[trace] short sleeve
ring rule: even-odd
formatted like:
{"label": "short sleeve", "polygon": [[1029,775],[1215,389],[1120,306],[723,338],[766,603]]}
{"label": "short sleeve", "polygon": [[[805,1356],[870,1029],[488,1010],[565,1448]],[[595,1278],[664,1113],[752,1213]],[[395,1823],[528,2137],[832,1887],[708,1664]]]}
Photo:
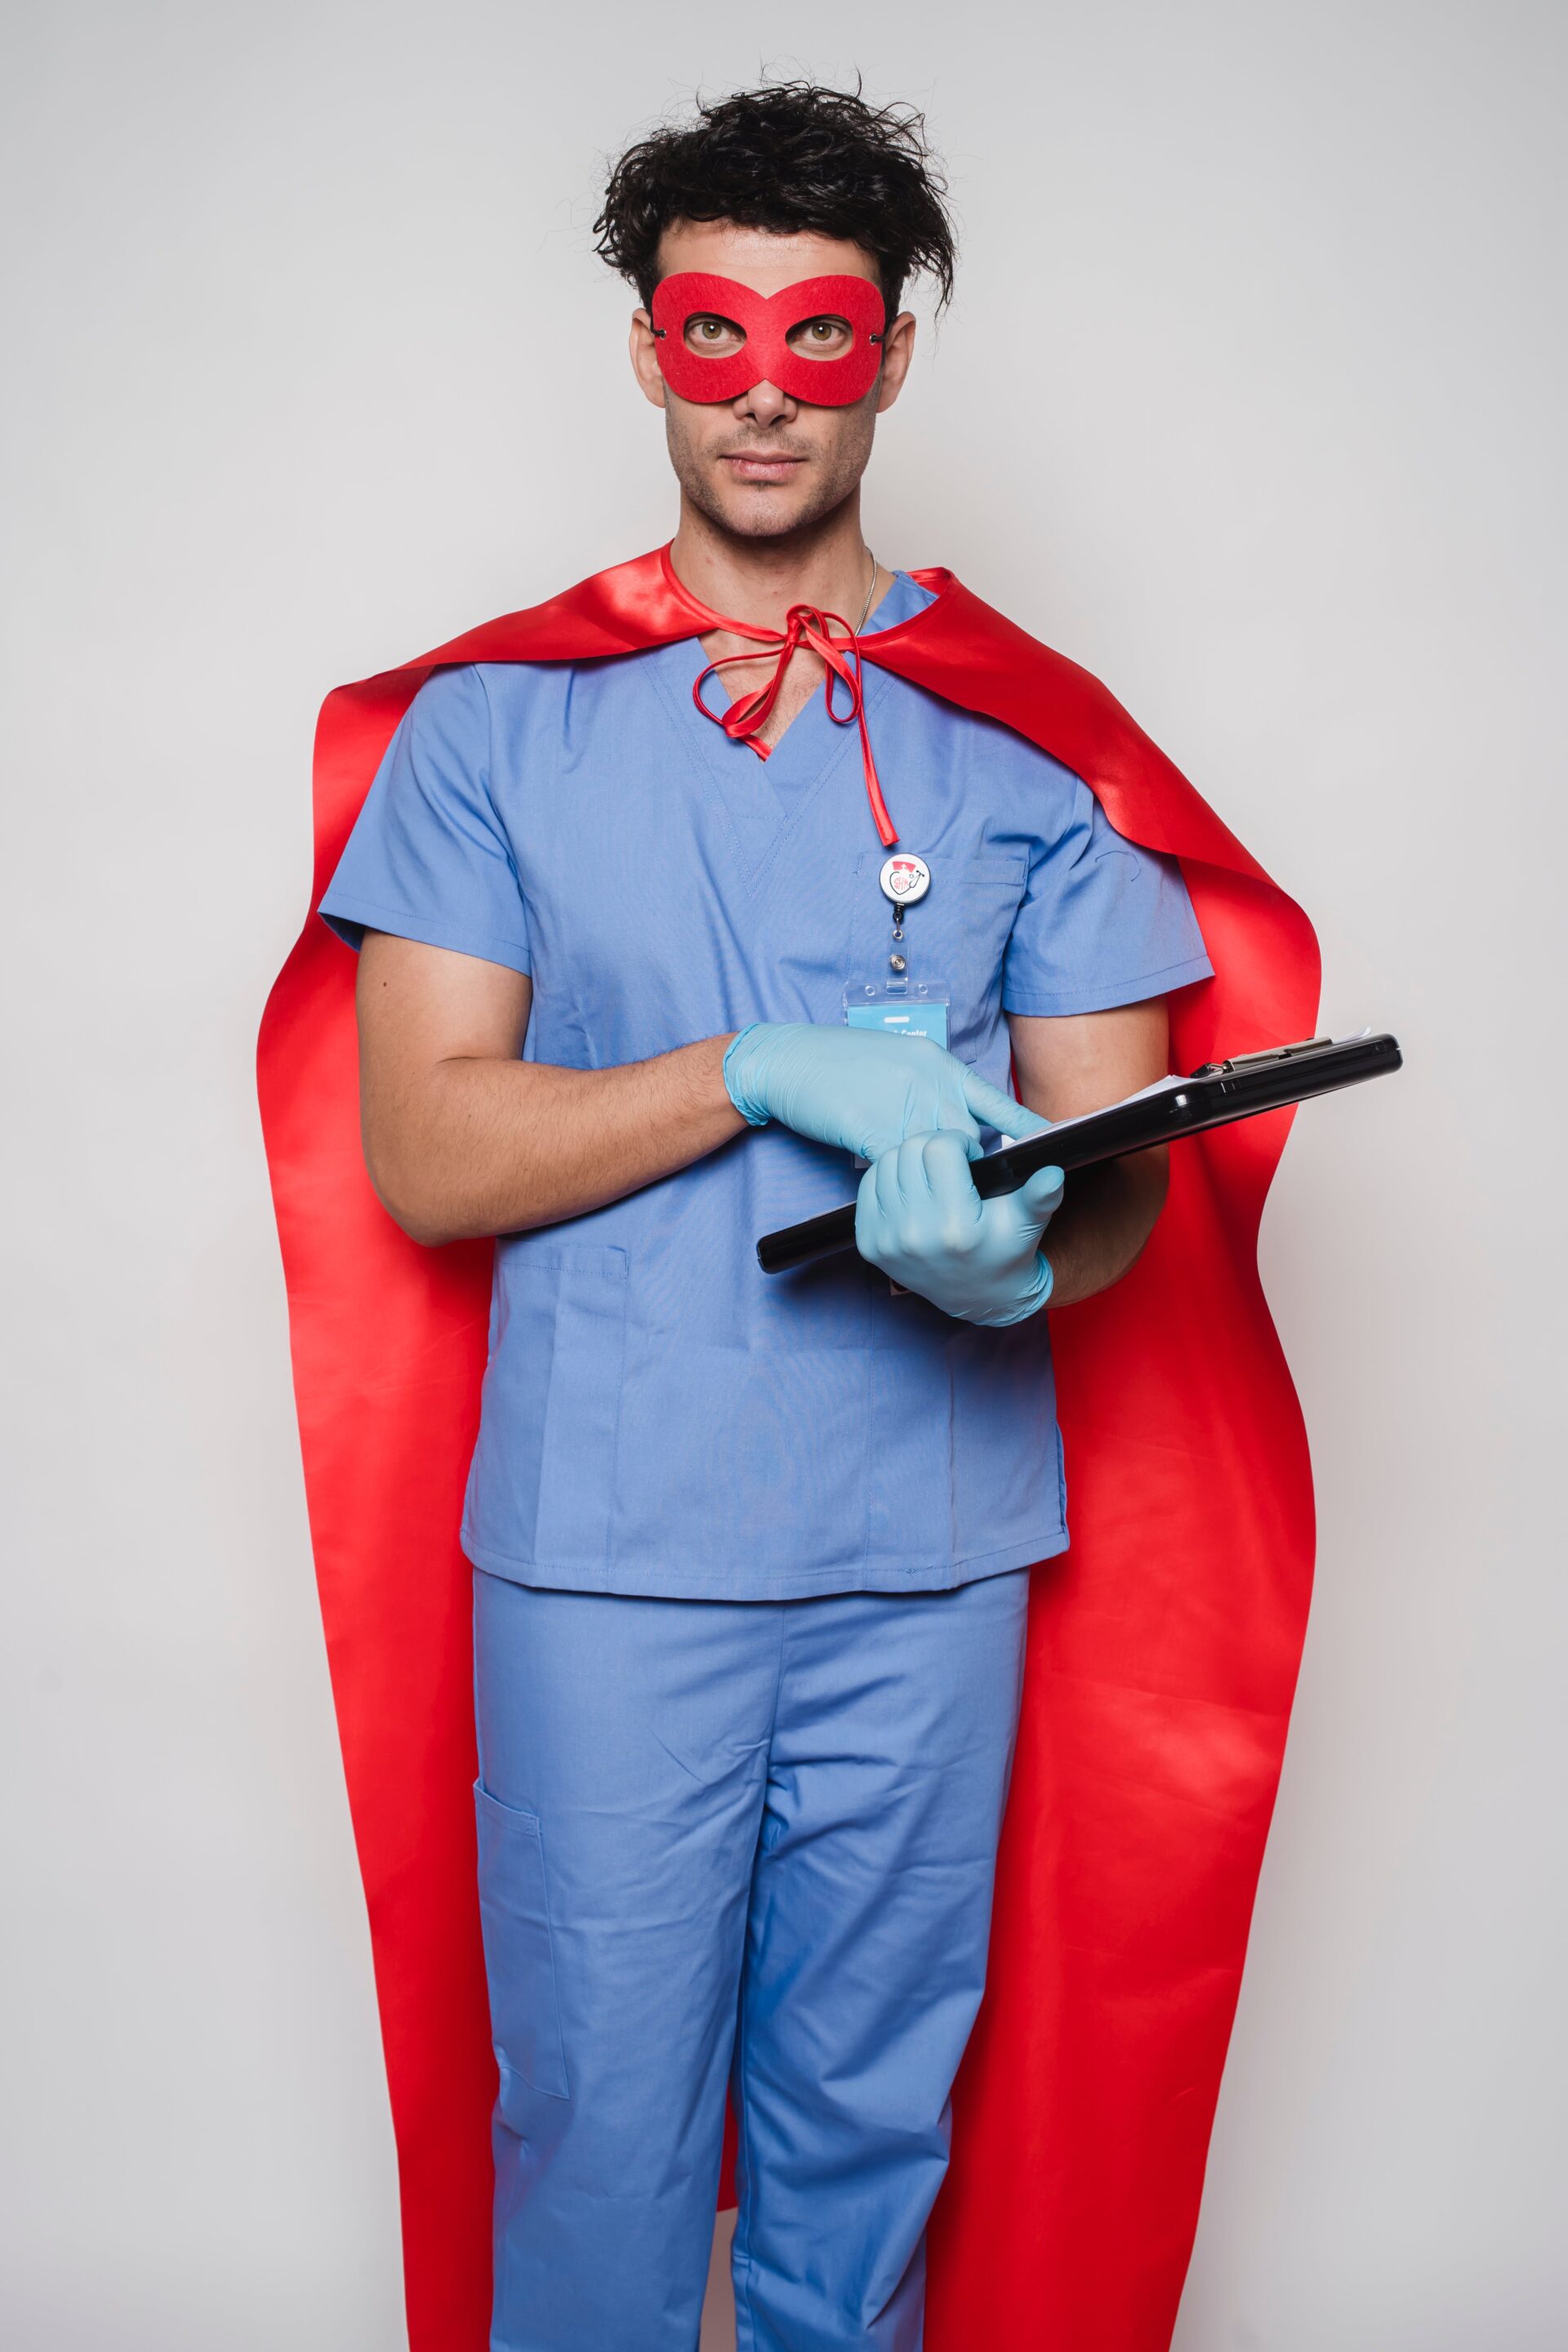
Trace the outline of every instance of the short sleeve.
{"label": "short sleeve", "polygon": [[1090,790],[1073,777],[1065,828],[1052,841],[1037,844],[1026,888],[1005,955],[1003,1009],[1021,1014],[1060,1015],[1099,1011],[1159,995],[1211,975],[1212,969],[1177,862],[1130,842],[1113,828]]}
{"label": "short sleeve", "polygon": [[357,950],[366,929],[381,930],[530,972],[526,909],[509,839],[491,799],[489,712],[481,674],[470,667],[438,672],[419,690],[394,736],[321,903],[321,913],[338,935]]}

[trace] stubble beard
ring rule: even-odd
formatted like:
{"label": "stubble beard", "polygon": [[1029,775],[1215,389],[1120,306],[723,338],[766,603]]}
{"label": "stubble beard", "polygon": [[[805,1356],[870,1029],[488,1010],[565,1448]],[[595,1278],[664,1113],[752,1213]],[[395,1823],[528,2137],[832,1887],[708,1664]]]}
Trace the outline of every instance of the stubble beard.
{"label": "stubble beard", "polygon": [[[871,416],[865,417],[861,433],[843,436],[825,457],[813,451],[803,467],[804,482],[788,487],[742,483],[723,478],[721,459],[708,456],[673,404],[666,407],[667,445],[671,464],[687,501],[719,530],[746,540],[782,538],[806,531],[835,512],[856,489],[869,458],[874,427]],[[734,427],[722,436],[721,447],[763,441],[764,436],[749,436]],[[781,442],[780,454],[796,454],[789,442]]]}

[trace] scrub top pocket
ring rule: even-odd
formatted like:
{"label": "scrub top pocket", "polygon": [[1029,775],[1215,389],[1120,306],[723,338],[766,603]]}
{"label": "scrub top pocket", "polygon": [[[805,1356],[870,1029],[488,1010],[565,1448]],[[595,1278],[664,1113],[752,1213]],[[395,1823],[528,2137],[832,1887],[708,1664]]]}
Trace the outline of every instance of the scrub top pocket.
{"label": "scrub top pocket", "polygon": [[[933,848],[929,857],[933,877],[928,896],[907,910],[904,926],[909,980],[941,986],[950,996],[948,1047],[965,1061],[975,1062],[989,1052],[997,1028],[1000,974],[1006,944],[1026,887],[1026,856],[1001,852],[944,853]],[[893,908],[880,891],[878,877],[886,853],[879,848],[861,853],[857,863],[849,982],[888,981]]]}
{"label": "scrub top pocket", "polygon": [[514,2076],[547,2096],[569,2097],[541,1827],[536,1815],[500,1803],[476,1781],[479,1894],[493,2045],[501,2074],[501,2110],[506,2115]]}

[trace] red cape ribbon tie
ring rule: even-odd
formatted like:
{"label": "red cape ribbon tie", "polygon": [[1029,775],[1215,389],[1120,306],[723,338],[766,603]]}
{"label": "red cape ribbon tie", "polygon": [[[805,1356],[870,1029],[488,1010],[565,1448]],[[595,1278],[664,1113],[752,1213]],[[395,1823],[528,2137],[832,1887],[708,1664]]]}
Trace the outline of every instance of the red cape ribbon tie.
{"label": "red cape ribbon tie", "polygon": [[[802,645],[816,654],[826,665],[825,695],[828,717],[837,725],[858,724],[868,800],[879,838],[885,847],[892,848],[899,839],[879,785],[866,716],[859,638],[843,617],[805,604],[789,607],[784,632],[726,621],[722,625],[731,633],[750,637],[779,652],[771,679],[763,687],[738,697],[725,713],[712,710],[701,691],[708,677],[737,664],[755,662],[761,656],[742,654],[710,661],[693,684],[693,699],[698,709],[734,740],[752,742],[773,711],[792,658]],[[848,707],[842,711],[835,706],[835,688],[840,681],[847,692]],[[844,635],[837,640],[829,633],[834,625]]]}

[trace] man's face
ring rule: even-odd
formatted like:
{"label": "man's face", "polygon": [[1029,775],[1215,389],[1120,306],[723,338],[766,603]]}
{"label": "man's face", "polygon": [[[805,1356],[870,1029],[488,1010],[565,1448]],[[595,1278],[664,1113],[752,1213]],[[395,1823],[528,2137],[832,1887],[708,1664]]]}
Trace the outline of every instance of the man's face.
{"label": "man's face", "polygon": [[[630,352],[645,396],[666,411],[668,447],[682,490],[693,506],[725,531],[753,539],[775,537],[805,528],[838,507],[857,486],[870,456],[876,415],[895,400],[909,368],[915,321],[907,311],[887,323],[878,379],[863,398],[843,405],[815,404],[761,381],[733,399],[699,403],[678,396],[661,375],[649,312],[635,312]],[[779,236],[723,222],[678,222],[666,232],[658,250],[661,278],[695,271],[728,278],[767,296],[811,277],[848,276],[877,283],[872,258],[854,244],[808,234]],[[789,336],[791,349],[813,359],[834,358],[848,347],[848,326],[826,319],[801,321]],[[741,333],[732,321],[704,315],[688,322],[687,343],[708,355],[721,356],[742,348]]]}

